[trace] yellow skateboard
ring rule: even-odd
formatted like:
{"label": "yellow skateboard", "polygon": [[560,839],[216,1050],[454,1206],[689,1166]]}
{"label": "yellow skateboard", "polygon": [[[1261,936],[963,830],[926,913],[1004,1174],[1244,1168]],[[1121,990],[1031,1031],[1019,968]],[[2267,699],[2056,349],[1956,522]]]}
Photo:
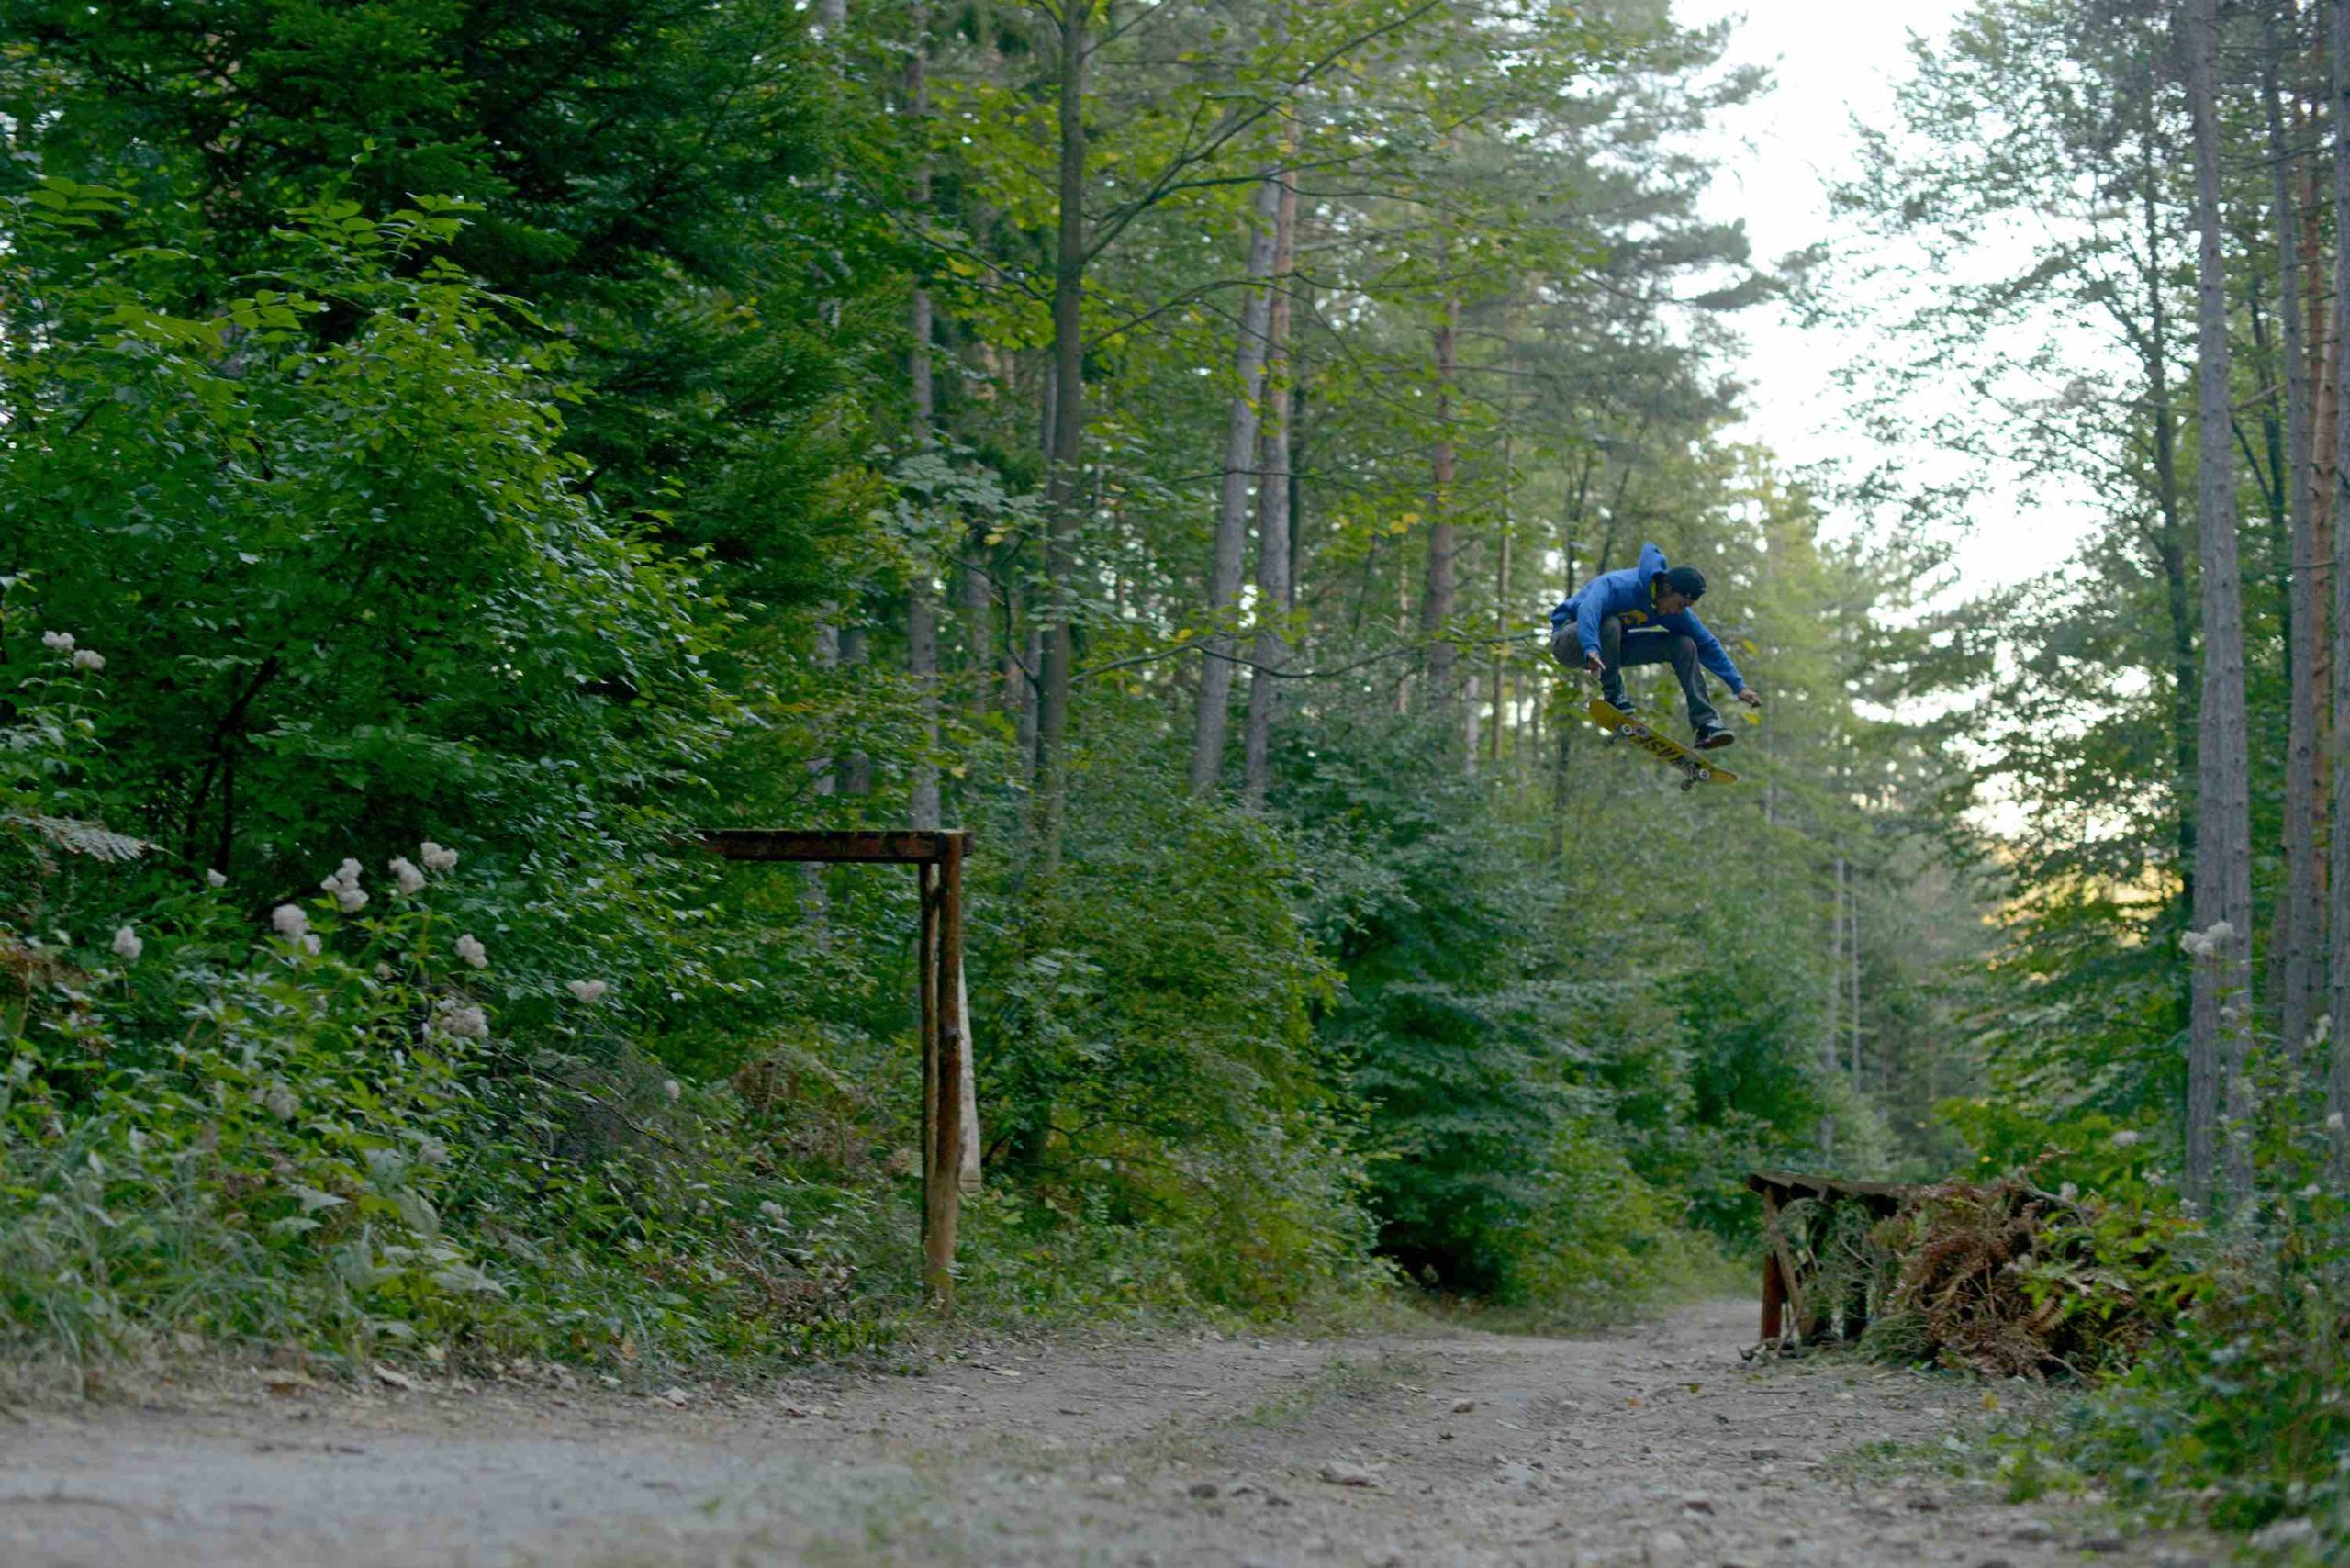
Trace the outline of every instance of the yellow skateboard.
{"label": "yellow skateboard", "polygon": [[1653,729],[1644,721],[1627,715],[1602,698],[1593,698],[1587,711],[1591,721],[1610,734],[1611,739],[1619,739],[1676,769],[1682,776],[1680,788],[1686,792],[1699,783],[1728,784],[1736,782],[1737,775],[1705,759],[1706,754],[1696,753]]}

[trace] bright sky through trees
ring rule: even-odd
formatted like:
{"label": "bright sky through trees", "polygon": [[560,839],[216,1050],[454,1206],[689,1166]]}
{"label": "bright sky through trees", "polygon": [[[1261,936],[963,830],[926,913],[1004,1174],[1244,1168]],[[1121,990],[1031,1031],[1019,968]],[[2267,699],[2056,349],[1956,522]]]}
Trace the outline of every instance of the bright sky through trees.
{"label": "bright sky through trees", "polygon": [[[1700,28],[1727,18],[1736,24],[1724,65],[1762,65],[1773,72],[1774,91],[1720,115],[1704,146],[1721,164],[1708,198],[1716,216],[1744,218],[1758,259],[1768,261],[1836,237],[1827,207],[1826,184],[1852,174],[1852,118],[1881,126],[1890,118],[1894,86],[1909,69],[1908,41],[1913,33],[1940,38],[1970,6],[1965,0],[1688,0],[1673,9],[1684,25]],[[1742,435],[1774,450],[1793,467],[1838,461],[1857,464],[1868,439],[1849,417],[1833,373],[1863,347],[1854,335],[1796,325],[1782,308],[1755,310],[1740,323],[1749,347],[1740,371],[1750,388]],[[1976,592],[2039,574],[2058,565],[2082,537],[2090,519],[2042,492],[2037,503],[1984,507],[1957,557],[1963,592]]]}

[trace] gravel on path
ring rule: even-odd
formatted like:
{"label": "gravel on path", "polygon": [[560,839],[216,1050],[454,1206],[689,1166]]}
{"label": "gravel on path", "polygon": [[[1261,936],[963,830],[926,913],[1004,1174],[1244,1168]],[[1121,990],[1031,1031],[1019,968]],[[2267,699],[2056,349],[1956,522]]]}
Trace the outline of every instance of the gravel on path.
{"label": "gravel on path", "polygon": [[775,1568],[781,1564],[1270,1568],[2053,1568],[2094,1560],[2146,1568],[2192,1568],[2226,1555],[2208,1540],[2115,1540],[2097,1515],[2062,1506],[2014,1507],[1888,1455],[1980,1440],[1986,1385],[1828,1356],[1749,1366],[1752,1306],[1719,1302],[1606,1337],[1548,1339],[1451,1330],[1309,1340],[1181,1336],[1110,1345],[1070,1338],[964,1350],[916,1377],[825,1370],[753,1392],[687,1385],[636,1398],[543,1368],[493,1384],[322,1385],[261,1371],[157,1397],[0,1415],[0,1568]]}

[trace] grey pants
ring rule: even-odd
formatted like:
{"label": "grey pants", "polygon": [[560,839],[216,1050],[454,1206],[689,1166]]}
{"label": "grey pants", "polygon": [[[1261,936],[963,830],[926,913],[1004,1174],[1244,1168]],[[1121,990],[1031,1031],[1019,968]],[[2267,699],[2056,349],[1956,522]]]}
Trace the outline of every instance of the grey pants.
{"label": "grey pants", "polygon": [[[1601,678],[1601,695],[1612,704],[1622,705],[1625,696],[1621,673],[1623,668],[1670,662],[1681,685],[1693,727],[1701,730],[1718,722],[1718,713],[1708,700],[1694,639],[1673,633],[1661,625],[1625,629],[1619,617],[1605,617],[1600,625],[1600,652],[1605,666]],[[1566,668],[1582,668],[1584,661],[1575,626],[1571,621],[1554,633],[1551,650],[1555,660]]]}

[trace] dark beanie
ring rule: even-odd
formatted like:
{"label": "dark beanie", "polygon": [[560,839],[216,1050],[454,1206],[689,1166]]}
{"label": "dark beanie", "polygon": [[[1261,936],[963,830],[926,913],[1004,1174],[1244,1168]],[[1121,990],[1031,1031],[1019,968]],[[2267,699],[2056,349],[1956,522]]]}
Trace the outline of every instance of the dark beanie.
{"label": "dark beanie", "polygon": [[1664,575],[1667,583],[1672,589],[1692,600],[1700,599],[1707,590],[1706,577],[1698,568],[1685,565],[1670,568]]}

